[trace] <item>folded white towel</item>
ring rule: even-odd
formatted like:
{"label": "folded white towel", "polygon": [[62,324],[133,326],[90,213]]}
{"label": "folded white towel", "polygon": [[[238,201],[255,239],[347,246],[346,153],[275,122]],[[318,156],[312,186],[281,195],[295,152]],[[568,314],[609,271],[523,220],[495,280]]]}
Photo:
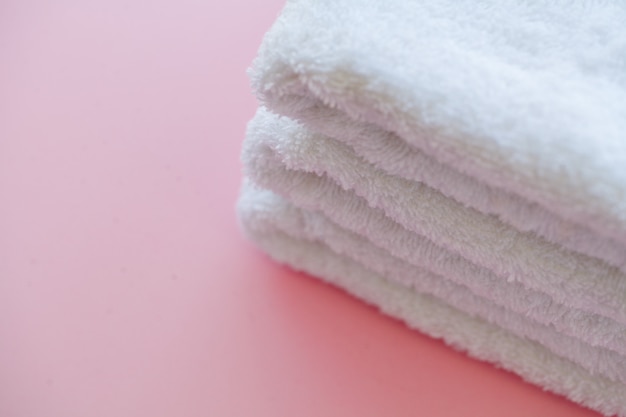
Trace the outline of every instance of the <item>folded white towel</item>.
{"label": "folded white towel", "polygon": [[[339,255],[342,246],[341,231],[327,235],[327,222],[314,213],[296,209],[272,193],[245,183],[238,205],[239,218],[248,237],[277,260],[323,279],[376,306],[389,315],[402,319],[409,325],[434,337],[443,339],[446,343],[479,359],[495,363],[520,375],[527,380],[608,415],[626,415],[626,385],[590,372],[573,362],[553,353],[541,344],[515,334],[480,318],[481,314],[471,315],[452,307],[437,297],[472,304],[472,295],[461,287],[416,268],[408,268],[377,249],[349,243],[344,248],[351,252],[348,256]],[[507,312],[496,308],[490,317],[505,322],[510,319]],[[351,256],[367,261],[373,270],[349,258]],[[487,311],[488,305],[479,301],[473,304],[479,310]],[[429,291],[425,294],[414,290],[408,286]],[[343,235],[348,241],[355,236],[348,234]],[[335,242],[333,248],[328,244],[329,240]],[[396,281],[384,278],[393,277]]]}
{"label": "folded white towel", "polygon": [[405,179],[424,183],[445,195],[467,206],[488,214],[492,214],[521,231],[533,232],[547,240],[561,245],[565,248],[604,260],[626,272],[626,246],[613,239],[602,237],[585,226],[568,221],[552,213],[538,204],[530,202],[505,190],[495,188],[461,173],[453,168],[441,163],[408,144],[396,135],[370,123],[356,121],[342,113],[329,108],[311,107],[297,111],[293,109],[290,113],[313,130],[338,140],[351,148],[355,154],[385,172]]}
{"label": "folded white towel", "polygon": [[267,34],[251,71],[254,89],[264,105],[282,117],[261,109],[249,127],[243,155],[247,176],[258,185],[244,187],[239,207],[244,230],[276,259],[324,278],[375,304],[383,310],[476,356],[500,364],[533,382],[608,414],[626,415],[626,4],[614,2],[541,2],[446,0],[290,0],[271,31]]}
{"label": "folded white towel", "polygon": [[[495,218],[462,205],[427,186],[384,173],[356,156],[350,149],[327,137],[313,134],[301,125],[285,117],[279,117],[261,109],[250,124],[243,154],[247,174],[259,184],[283,194],[301,206],[323,210],[336,219],[344,209],[348,220],[371,218],[370,210],[364,209],[357,213],[358,196],[365,200],[361,205],[379,209],[378,218],[388,217],[387,223],[399,223],[383,238],[384,227],[380,227],[376,232],[354,228],[356,232],[368,233],[371,240],[379,238],[388,242],[404,229],[422,236],[436,245],[488,270],[503,281],[518,283],[525,287],[548,295],[547,304],[558,303],[572,308],[586,325],[582,328],[580,320],[564,325],[572,331],[587,335],[589,342],[626,352],[624,341],[626,330],[626,298],[624,294],[626,275],[593,258],[567,251],[530,233],[522,233]],[[545,317],[548,322],[553,322],[561,313],[556,312],[554,316]],[[540,308],[534,300],[528,307]],[[338,197],[348,194],[340,202]]]}
{"label": "folded white towel", "polygon": [[[465,270],[462,262],[454,263],[446,253],[426,243],[415,247],[418,252],[412,257],[418,260],[417,267],[392,254],[383,247],[377,246],[365,238],[332,222],[323,214],[299,209],[269,191],[260,191],[248,186],[243,195],[250,194],[256,199],[261,198],[272,206],[273,218],[266,220],[294,238],[317,241],[326,245],[335,252],[346,256],[392,281],[411,288],[420,293],[430,294],[458,309],[500,326],[519,336],[537,341],[554,352],[579,364],[590,372],[603,375],[612,380],[626,383],[626,357],[602,348],[595,348],[577,338],[568,336],[556,331],[549,323],[555,316],[546,315],[538,321],[509,309],[509,304],[536,304],[545,300],[534,294],[529,294],[522,289],[506,287],[506,282],[491,281],[480,272]],[[376,223],[380,220],[374,215],[365,217],[355,216],[358,220],[351,223]],[[481,296],[487,289],[490,283],[496,287],[492,294]],[[403,236],[394,236],[393,243],[400,244]],[[248,204],[245,196],[241,204],[245,208]],[[483,287],[473,293],[473,287]],[[516,295],[524,301],[515,300]]]}
{"label": "folded white towel", "polygon": [[[313,134],[291,120],[261,110],[250,124],[243,152],[247,175],[258,184],[283,195],[300,207],[319,211],[344,228],[367,238],[360,242],[355,238],[340,251],[344,253],[354,246],[360,251],[370,252],[374,250],[369,241],[401,260],[425,269],[467,287],[487,304],[494,303],[506,309],[527,316],[537,323],[515,324],[508,328],[515,333],[541,342],[557,353],[578,362],[592,372],[597,372],[616,380],[626,383],[626,327],[609,318],[572,307],[566,292],[557,299],[541,291],[545,287],[552,290],[566,288],[575,278],[562,268],[546,278],[555,280],[554,285],[542,286],[527,285],[526,271],[521,271],[515,280],[507,280],[454,252],[454,248],[461,247],[461,254],[480,259],[492,252],[496,267],[498,262],[525,265],[536,252],[533,243],[548,256],[525,268],[535,271],[541,285],[541,275],[551,270],[549,262],[576,264],[576,254],[561,254],[558,249],[536,242],[526,243],[521,234],[487,216],[495,225],[492,239],[481,213],[471,210],[467,213],[458,210],[457,203],[447,198],[432,198],[435,192],[417,184],[402,184],[407,181],[379,173],[376,169],[361,161],[332,139]],[[407,213],[411,218],[406,229],[385,212],[390,208],[393,213]],[[360,197],[354,191],[356,183],[366,184],[371,190]],[[466,312],[476,312],[476,307],[465,307],[442,297],[447,302]],[[493,317],[496,321],[505,316],[499,313],[485,313],[484,318]],[[333,235],[329,226],[316,239],[324,240],[324,234]],[[435,244],[442,241],[454,247],[451,251]],[[376,266],[367,264],[371,257],[357,260],[374,270]],[[392,195],[388,193],[398,188],[397,182],[402,183],[400,191]],[[426,222],[428,227],[410,228]],[[509,250],[499,256],[502,246]],[[387,270],[391,267],[381,263],[381,268]],[[432,207],[431,212],[425,211],[422,207]],[[584,283],[585,275],[578,279]],[[463,240],[466,245],[456,243]]]}
{"label": "folded white towel", "polygon": [[[392,132],[451,171],[528,200],[528,206],[538,203],[550,218],[561,217],[567,222],[552,227],[541,217],[530,220],[522,206],[515,225],[573,245],[624,268],[626,260],[626,2],[549,1],[543,2],[448,0],[390,0],[385,2],[357,0],[299,0],[288,2],[277,22],[265,37],[251,74],[256,92],[269,108],[319,127],[332,112]],[[512,221],[518,214],[509,211],[518,200],[495,205],[487,210]],[[572,228],[591,229],[608,243],[588,242]],[[467,197],[453,196],[473,207],[483,196]],[[347,131],[362,132],[361,128],[348,123]]]}

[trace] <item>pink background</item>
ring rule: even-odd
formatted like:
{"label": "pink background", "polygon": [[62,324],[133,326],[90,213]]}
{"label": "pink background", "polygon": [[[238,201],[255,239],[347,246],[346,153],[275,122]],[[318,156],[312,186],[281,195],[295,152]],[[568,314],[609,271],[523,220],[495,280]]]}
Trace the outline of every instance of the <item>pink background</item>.
{"label": "pink background", "polygon": [[262,37],[284,1],[247,1],[175,0],[166,1],[4,0],[0,6],[0,417],[321,416],[590,416],[596,414],[525,383],[513,375],[470,359],[385,317],[335,289],[271,263],[240,236],[233,210],[241,176],[238,156],[246,124],[256,108],[245,73]]}

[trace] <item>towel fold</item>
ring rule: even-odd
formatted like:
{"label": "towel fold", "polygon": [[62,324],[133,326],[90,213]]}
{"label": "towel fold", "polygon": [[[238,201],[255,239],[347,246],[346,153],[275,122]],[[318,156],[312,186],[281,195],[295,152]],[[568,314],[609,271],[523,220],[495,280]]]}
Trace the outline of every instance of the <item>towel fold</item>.
{"label": "towel fold", "polygon": [[[506,329],[515,334],[537,341],[552,351],[579,364],[589,372],[604,375],[609,379],[624,383],[626,379],[626,357],[602,348],[594,348],[578,339],[556,331],[550,326],[537,321],[506,307],[508,295],[515,296],[515,293],[506,288],[500,288],[500,295],[504,297],[494,297],[495,302],[488,298],[476,294],[463,284],[466,278],[458,279],[457,275],[467,275],[467,271],[457,269],[452,265],[440,269],[447,275],[438,275],[431,272],[435,262],[448,262],[446,254],[424,245],[417,256],[426,267],[412,265],[404,260],[392,255],[386,250],[371,243],[368,239],[335,224],[322,214],[293,207],[279,197],[270,192],[257,191],[255,196],[253,190],[245,192],[258,199],[264,198],[271,207],[271,212],[276,218],[265,221],[274,223],[276,228],[295,238],[311,241],[318,241],[337,253],[345,256],[373,271],[384,276],[390,281],[407,287],[421,293],[432,295],[458,309]],[[474,279],[473,286],[485,280],[478,276],[471,276],[471,271],[469,279]],[[525,304],[533,304],[532,294],[526,296]],[[542,317],[542,321],[550,321],[551,316]],[[520,296],[525,296],[524,292],[520,291]]]}
{"label": "towel fold", "polygon": [[356,0],[300,0],[288,2],[277,22],[265,37],[251,73],[255,92],[271,110],[300,119],[315,119],[319,109],[331,110],[399,135],[403,140],[441,163],[490,186],[503,189],[539,204],[554,214],[620,243],[623,263],[626,240],[626,4],[618,2],[561,1],[530,3],[512,0],[476,2],[471,0],[392,0],[383,2]]}
{"label": "towel fold", "polygon": [[247,235],[274,258],[336,284],[413,326],[475,356],[501,365],[546,388],[606,414],[626,415],[626,6],[617,3],[551,2],[539,5],[513,1],[391,0],[386,3],[358,0],[290,0],[263,42],[251,72],[252,83],[263,105],[249,125],[242,155],[247,179],[237,209]]}
{"label": "towel fold", "polygon": [[[301,216],[304,212],[294,211],[274,194],[248,184],[243,187],[238,204],[238,212],[243,229],[248,237],[277,261],[320,278],[379,308],[382,312],[402,320],[409,326],[436,338],[441,338],[449,345],[478,359],[495,363],[518,374],[528,381],[555,392],[563,394],[572,400],[608,415],[626,415],[626,386],[599,375],[590,372],[573,362],[553,353],[541,344],[524,337],[519,336],[485,320],[461,311],[433,296],[429,292],[438,292],[452,299],[454,290],[448,289],[446,282],[436,283],[428,293],[421,293],[389,279],[390,272],[378,273],[334,251],[326,244],[303,232],[310,227]],[[420,285],[433,285],[432,281],[438,279],[417,268],[409,276],[397,277],[402,281],[410,281]],[[366,258],[374,252],[368,252],[362,255]],[[403,268],[391,267],[396,271]],[[394,265],[393,261],[384,264]]]}
{"label": "towel fold", "polygon": [[[424,236],[438,245],[492,271],[504,280],[522,283],[530,288],[546,292],[555,302],[565,302],[580,309],[605,316],[622,324],[626,323],[626,275],[594,258],[569,252],[530,233],[522,233],[495,218],[464,206],[422,183],[411,182],[381,171],[360,159],[348,148],[329,138],[314,134],[287,118],[279,118],[261,110],[258,117],[251,122],[244,157],[249,174],[261,184],[286,193],[297,194],[319,206],[325,202],[329,210],[335,211],[344,206],[334,201],[342,189],[366,200],[366,204],[379,210],[408,230]],[[298,175],[314,172],[314,176]]]}
{"label": "towel fold", "polygon": [[[243,153],[247,174],[255,183],[273,190],[303,208],[319,211],[346,229],[362,235],[370,241],[401,259],[468,286],[475,292],[563,332],[581,339],[590,344],[626,354],[626,326],[608,317],[572,306],[572,300],[593,294],[586,288],[582,288],[579,295],[572,283],[577,277],[583,286],[588,275],[575,276],[576,269],[557,269],[563,264],[576,264],[576,255],[561,252],[553,245],[534,242],[525,245],[520,233],[509,229],[495,219],[474,211],[457,213],[457,203],[444,197],[433,198],[434,192],[419,184],[403,184],[404,180],[384,174],[356,157],[334,140],[310,133],[306,128],[284,117],[279,117],[261,109],[250,123]],[[386,208],[412,216],[403,226],[387,212]],[[491,243],[482,217],[492,221],[495,229]],[[626,382],[626,367],[615,375]],[[357,183],[372,189],[360,194]],[[582,300],[595,307],[598,300]],[[403,186],[398,192],[391,194],[397,187],[396,181]],[[607,363],[609,368],[626,359]],[[499,275],[491,266],[505,271]],[[515,266],[508,271],[502,264]],[[548,276],[552,264],[555,272]],[[572,292],[564,292],[572,286]]]}

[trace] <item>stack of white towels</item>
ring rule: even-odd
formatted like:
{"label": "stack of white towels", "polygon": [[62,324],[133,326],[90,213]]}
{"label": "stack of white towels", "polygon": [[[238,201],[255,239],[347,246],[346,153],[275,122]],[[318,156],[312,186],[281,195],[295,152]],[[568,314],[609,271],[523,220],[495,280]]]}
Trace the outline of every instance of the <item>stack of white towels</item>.
{"label": "stack of white towels", "polygon": [[474,357],[497,364],[536,384],[607,415],[626,416],[626,6],[625,2],[477,0],[290,0],[265,38],[250,73],[261,106],[248,127],[243,153],[246,177],[237,207],[244,233],[274,259],[334,284],[425,333],[441,339]]}

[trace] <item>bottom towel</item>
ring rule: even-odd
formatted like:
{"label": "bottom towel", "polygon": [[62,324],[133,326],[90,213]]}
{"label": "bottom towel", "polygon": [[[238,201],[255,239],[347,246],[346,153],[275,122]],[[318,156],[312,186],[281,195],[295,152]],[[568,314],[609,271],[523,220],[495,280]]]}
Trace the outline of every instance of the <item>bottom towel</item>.
{"label": "bottom towel", "polygon": [[[242,228],[249,238],[276,260],[298,270],[304,271],[342,288],[348,292],[377,307],[385,313],[402,320],[409,326],[434,337],[443,339],[446,343],[476,358],[491,362],[520,375],[526,380],[608,415],[626,415],[626,385],[589,371],[566,357],[581,352],[564,337],[526,321],[524,317],[480,299],[463,287],[414,266],[407,267],[384,251],[377,251],[365,241],[355,242],[353,235],[334,225],[337,232],[331,236],[325,218],[317,213],[298,208],[270,191],[262,189],[245,181],[238,204],[238,211]],[[531,332],[535,340],[519,335],[525,331]]]}

